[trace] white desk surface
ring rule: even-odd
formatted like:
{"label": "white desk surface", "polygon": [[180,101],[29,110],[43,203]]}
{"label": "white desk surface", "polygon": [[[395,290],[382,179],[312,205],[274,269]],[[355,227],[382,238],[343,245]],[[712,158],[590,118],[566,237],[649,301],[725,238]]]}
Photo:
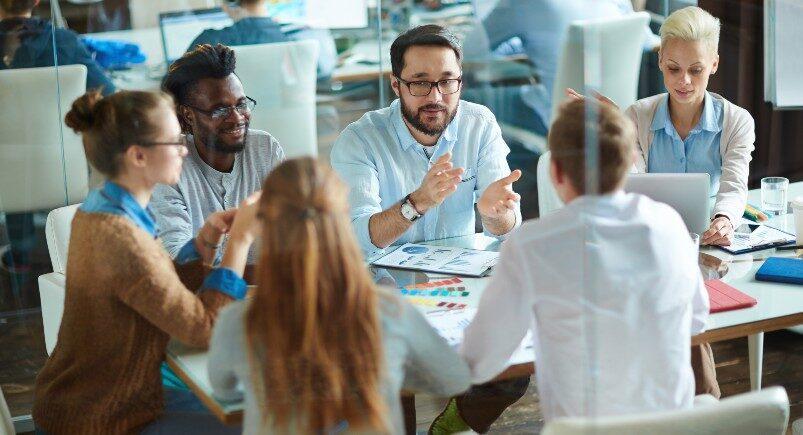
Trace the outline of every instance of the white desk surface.
{"label": "white desk surface", "polygon": [[[706,247],[701,249],[701,253],[711,255],[723,260],[723,266],[727,266],[727,273],[720,279],[758,300],[758,304],[751,308],[713,314],[709,318],[708,330],[695,338],[695,342],[706,341],[717,341],[744,336],[758,332],[775,330],[803,323],[803,286],[759,282],[754,279],[755,272],[768,256],[776,255],[775,249],[735,256],[719,249]],[[168,362],[178,375],[188,383],[204,402],[222,421],[233,422],[241,418],[242,403],[221,403],[212,398],[206,367],[207,357],[205,351],[185,347],[172,342],[167,351]],[[454,246],[488,250],[498,250],[500,243],[495,239],[479,234],[431,242],[427,244]],[[451,299],[476,307],[488,278],[461,278],[470,293],[468,297]],[[794,232],[793,216],[789,214],[771,219],[768,224],[790,232]],[[803,194],[803,182],[790,184],[788,200]],[[749,203],[760,205],[760,191],[754,190],[749,192]],[[531,364],[522,364],[509,368],[520,374],[532,369]],[[417,272],[393,271],[395,278],[409,273],[410,280]],[[793,252],[781,252],[779,256],[794,256]]]}

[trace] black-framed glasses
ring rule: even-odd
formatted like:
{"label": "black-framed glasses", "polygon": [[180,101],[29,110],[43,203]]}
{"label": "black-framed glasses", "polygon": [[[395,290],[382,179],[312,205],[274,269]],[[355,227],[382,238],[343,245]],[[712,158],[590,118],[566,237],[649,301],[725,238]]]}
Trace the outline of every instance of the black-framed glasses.
{"label": "black-framed glasses", "polygon": [[406,85],[411,95],[418,97],[428,96],[430,94],[433,87],[437,87],[439,92],[444,95],[453,94],[460,90],[462,82],[462,77],[451,79],[447,79],[436,81],[407,81],[397,76],[398,80]]}
{"label": "black-framed glasses", "polygon": [[255,107],[257,103],[255,100],[250,97],[246,96],[243,101],[234,106],[230,106],[222,107],[209,111],[185,104],[185,106],[190,108],[212,118],[214,120],[218,120],[227,118],[231,115],[233,110],[235,110],[241,115],[249,115]]}

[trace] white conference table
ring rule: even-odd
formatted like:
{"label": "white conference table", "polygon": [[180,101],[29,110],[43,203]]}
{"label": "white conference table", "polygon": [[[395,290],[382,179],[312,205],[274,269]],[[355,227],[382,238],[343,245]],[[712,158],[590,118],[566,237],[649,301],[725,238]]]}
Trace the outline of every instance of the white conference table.
{"label": "white conference table", "polygon": [[[755,281],[754,274],[767,257],[774,255],[792,257],[796,255],[793,250],[777,252],[773,249],[739,255],[732,255],[716,248],[702,247],[700,261],[706,265],[704,269],[709,276],[717,271],[722,275],[720,279],[756,299],[758,303],[754,307],[709,315],[708,330],[692,338],[693,343],[715,342],[747,336],[750,349],[751,387],[758,390],[760,385],[763,333],[803,324],[803,286]],[[177,375],[182,378],[216,416],[225,423],[236,423],[242,419],[242,403],[227,403],[216,400],[213,396],[207,373],[207,355],[205,350],[192,349],[173,341],[167,350],[167,362]],[[431,242],[427,244],[455,246],[486,250],[498,250],[500,243],[495,239],[479,234]],[[452,299],[476,307],[488,278],[461,278],[470,293],[468,297]],[[534,370],[533,362],[511,365],[497,379],[504,379],[532,374]],[[789,214],[773,218],[767,224],[794,233],[793,215]],[[389,275],[396,278],[420,281],[426,275],[437,281],[437,274],[391,271]],[[803,194],[803,182],[790,184],[788,200]],[[760,205],[759,190],[749,192],[749,203]]]}

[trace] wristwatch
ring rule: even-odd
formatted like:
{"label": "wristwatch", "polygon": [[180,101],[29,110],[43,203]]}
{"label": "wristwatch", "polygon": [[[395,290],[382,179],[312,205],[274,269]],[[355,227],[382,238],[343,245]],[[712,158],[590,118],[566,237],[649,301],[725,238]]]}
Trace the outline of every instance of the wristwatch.
{"label": "wristwatch", "polygon": [[422,216],[417,210],[410,199],[409,193],[405,198],[401,204],[401,211],[402,217],[411,222],[414,222]]}

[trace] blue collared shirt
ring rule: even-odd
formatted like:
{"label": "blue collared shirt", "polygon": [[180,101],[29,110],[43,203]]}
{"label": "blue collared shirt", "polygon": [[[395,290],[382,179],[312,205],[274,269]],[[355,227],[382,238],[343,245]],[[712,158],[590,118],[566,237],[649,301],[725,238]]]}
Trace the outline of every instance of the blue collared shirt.
{"label": "blue collared shirt", "polygon": [[657,108],[651,126],[654,136],[649,148],[648,163],[648,173],[708,173],[710,177],[710,195],[715,196],[719,189],[719,182],[722,171],[722,161],[720,149],[720,145],[723,120],[723,102],[713,97],[707,92],[704,101],[704,107],[699,122],[690,132],[686,139],[682,141],[671,120],[668,107],[668,94]]}
{"label": "blue collared shirt", "polygon": [[[389,107],[367,113],[344,130],[334,144],[331,154],[331,164],[350,189],[351,218],[360,244],[366,257],[375,257],[384,252],[370,242],[369,217],[398,203],[410,193],[418,189],[425,175],[433,163],[445,153],[452,152],[452,164],[466,169],[456,191],[414,223],[393,245],[473,234],[475,231],[474,203],[490,184],[511,173],[506,160],[509,149],[502,138],[500,129],[493,115],[486,107],[461,100],[454,118],[442,134],[433,148],[431,157],[427,157],[423,147],[416,142],[402,118],[400,102],[397,98]],[[521,222],[520,208],[516,207],[517,224]]]}
{"label": "blue collared shirt", "polygon": [[[106,181],[102,187],[91,191],[79,210],[89,213],[105,213],[124,216],[131,220],[136,226],[157,238],[159,230],[149,206],[143,208],[128,191],[112,181]],[[236,299],[240,299],[244,297],[247,285],[236,273],[229,269],[223,268],[216,268],[205,278],[202,289],[213,288],[231,296]],[[182,247],[175,259],[176,263],[183,264],[198,260],[200,256],[195,246],[195,239],[193,238]]]}

